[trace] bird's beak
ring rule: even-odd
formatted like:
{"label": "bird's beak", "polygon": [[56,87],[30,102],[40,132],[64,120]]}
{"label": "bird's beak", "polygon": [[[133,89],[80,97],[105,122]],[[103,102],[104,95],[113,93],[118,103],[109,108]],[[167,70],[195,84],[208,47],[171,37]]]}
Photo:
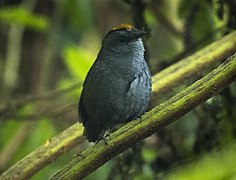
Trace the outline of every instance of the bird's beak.
{"label": "bird's beak", "polygon": [[139,31],[135,33],[135,38],[139,38],[146,34],[146,32],[144,31],[140,31],[139,29]]}

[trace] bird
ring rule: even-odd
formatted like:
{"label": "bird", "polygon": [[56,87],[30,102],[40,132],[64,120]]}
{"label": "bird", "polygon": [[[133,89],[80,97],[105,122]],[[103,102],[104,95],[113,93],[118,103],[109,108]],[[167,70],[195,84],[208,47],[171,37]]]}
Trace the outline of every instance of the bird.
{"label": "bird", "polygon": [[101,48],[85,79],[78,106],[79,120],[84,125],[84,134],[89,142],[97,142],[102,139],[103,139],[106,133],[113,130],[118,126],[128,122],[144,114],[147,109],[150,100],[152,83],[150,71],[144,57],[145,50],[142,37],[146,32],[138,29],[130,24],[121,24],[111,29],[103,38]]}

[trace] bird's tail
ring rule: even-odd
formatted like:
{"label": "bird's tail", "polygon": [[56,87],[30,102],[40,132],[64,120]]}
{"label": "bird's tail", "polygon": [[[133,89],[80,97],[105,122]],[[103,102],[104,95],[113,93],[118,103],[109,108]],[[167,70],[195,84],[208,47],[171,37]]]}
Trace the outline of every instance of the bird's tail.
{"label": "bird's tail", "polygon": [[84,133],[84,134],[90,142],[95,142],[102,138],[103,137],[105,133],[103,129],[103,128],[89,124],[87,127],[89,128],[85,128]]}

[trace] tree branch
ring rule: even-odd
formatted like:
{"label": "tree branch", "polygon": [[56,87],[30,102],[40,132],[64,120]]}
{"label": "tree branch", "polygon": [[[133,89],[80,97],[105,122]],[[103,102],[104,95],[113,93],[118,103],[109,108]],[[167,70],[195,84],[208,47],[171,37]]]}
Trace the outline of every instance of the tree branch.
{"label": "tree branch", "polygon": [[135,145],[139,141],[148,137],[157,131],[166,126],[170,123],[176,120],[200,104],[216,94],[231,83],[236,76],[236,55],[234,55],[217,68],[199,80],[164,103],[156,107],[138,119],[126,124],[109,136],[108,144],[104,146],[104,141],[101,141],[93,146],[84,151],[81,155],[73,157],[71,162],[56,173],[51,179],[81,179],[92,172],[123,151]]}
{"label": "tree branch", "polygon": [[44,100],[50,101],[60,96],[62,96],[74,90],[79,89],[82,85],[81,81],[77,83],[75,83],[70,86],[66,88],[62,89],[53,90],[41,95],[30,95],[16,100],[12,100],[9,102],[4,104],[0,104],[0,118],[9,118],[7,117],[13,118],[11,117],[15,118],[14,113],[16,110],[27,104],[36,102],[41,101],[46,101]]}
{"label": "tree branch", "polygon": [[[236,51],[236,31],[224,37],[218,41],[213,43],[192,56],[188,57],[164,70],[153,77],[153,92],[159,96],[161,93],[166,92],[171,88],[181,83],[190,76],[194,76],[198,74],[203,74],[204,69],[218,61],[229,56],[231,54]],[[60,134],[55,137],[51,139],[49,146],[42,146],[37,149],[24,158],[13,166],[0,176],[0,179],[12,179],[13,177],[17,179],[23,179],[31,177],[31,176],[51,162],[51,160],[55,159],[68,150],[76,145],[77,140],[80,139],[81,135],[82,128],[81,124],[77,123]],[[67,147],[63,151],[59,151],[58,147]],[[51,151],[55,153],[47,153]],[[37,155],[40,154],[40,156]]]}
{"label": "tree branch", "polygon": [[5,145],[3,149],[1,149],[0,156],[0,169],[3,170],[10,166],[9,165],[9,164],[14,156],[19,150],[27,137],[28,137],[28,132],[36,125],[33,123],[26,123],[28,124],[24,124],[14,132],[13,136],[10,141],[8,141],[6,145]]}
{"label": "tree branch", "polygon": [[65,152],[66,152],[74,147],[82,141],[85,139],[82,136],[83,127],[77,123],[76,124],[68,128],[64,131],[56,136],[37,149],[25,157],[25,158],[18,162],[4,173],[0,176],[0,179],[23,179],[27,179],[44,167]]}
{"label": "tree branch", "polygon": [[234,53],[236,49],[236,32],[232,32],[232,33],[215,42],[211,44],[194,54],[165,69],[159,73],[156,74],[153,78],[153,84],[152,88],[155,93],[159,95],[165,92],[179,84],[183,84],[183,80],[184,81],[190,77],[201,77],[206,69],[210,66],[217,62],[218,62],[228,57]]}
{"label": "tree branch", "polygon": [[172,23],[161,11],[158,4],[154,1],[153,2],[155,3],[150,3],[148,7],[152,10],[157,20],[171,33],[176,37],[180,39],[183,38],[183,32]]}

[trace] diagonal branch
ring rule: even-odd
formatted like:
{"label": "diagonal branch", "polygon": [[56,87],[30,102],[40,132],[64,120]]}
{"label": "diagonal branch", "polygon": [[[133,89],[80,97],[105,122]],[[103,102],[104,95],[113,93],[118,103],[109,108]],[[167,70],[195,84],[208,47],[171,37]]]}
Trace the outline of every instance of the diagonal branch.
{"label": "diagonal branch", "polygon": [[141,140],[146,138],[170,123],[176,120],[211,97],[215,95],[232,82],[236,77],[236,55],[234,55],[217,68],[196,82],[167,101],[156,107],[138,119],[124,125],[118,130],[111,134],[107,145],[102,141],[87,149],[79,156],[75,156],[70,163],[57,172],[51,179],[81,179],[95,170],[120,153],[134,145]]}
{"label": "diagonal branch", "polygon": [[[204,70],[216,62],[221,60],[222,58],[226,58],[234,52],[236,51],[236,32],[234,32],[215,42],[189,57],[188,57],[164,70],[153,77],[153,91],[157,96],[167,91],[177,85],[182,83],[183,81],[191,76],[195,76],[200,74],[203,75]],[[53,160],[58,158],[61,154],[76,146],[77,143],[75,143],[81,136],[81,126],[78,122],[76,124],[67,129],[63,132],[52,139],[51,140],[49,146],[42,146],[37,149],[18,162],[0,176],[0,179],[13,179],[13,177],[16,179],[26,179],[30,177],[48,164]],[[67,147],[63,150],[57,147]],[[37,154],[40,153],[40,156]]]}
{"label": "diagonal branch", "polygon": [[37,149],[25,157],[25,158],[18,162],[4,173],[0,176],[0,179],[27,179],[44,167],[51,162],[57,158],[63,153],[68,151],[74,147],[82,141],[83,141],[82,133],[83,129],[83,127],[77,123],[56,136]]}
{"label": "diagonal branch", "polygon": [[11,118],[15,118],[14,116],[14,112],[15,112],[20,108],[28,104],[40,101],[46,101],[44,100],[50,101],[52,101],[51,100],[64,95],[71,92],[72,91],[80,88],[81,86],[81,82],[77,82],[79,83],[75,83],[68,87],[63,89],[59,89],[50,91],[44,94],[38,95],[31,95],[15,100],[15,99],[10,101],[10,102],[2,104],[0,104],[0,117],[1,119],[10,117]]}
{"label": "diagonal branch", "polygon": [[205,70],[210,66],[230,56],[235,52],[236,48],[236,32],[232,32],[232,33],[215,42],[200,50],[194,54],[178,62],[158,73],[153,77],[153,91],[159,95],[174,87],[179,84],[183,84],[184,83],[182,82],[190,77],[199,77],[203,75],[204,71]]}

